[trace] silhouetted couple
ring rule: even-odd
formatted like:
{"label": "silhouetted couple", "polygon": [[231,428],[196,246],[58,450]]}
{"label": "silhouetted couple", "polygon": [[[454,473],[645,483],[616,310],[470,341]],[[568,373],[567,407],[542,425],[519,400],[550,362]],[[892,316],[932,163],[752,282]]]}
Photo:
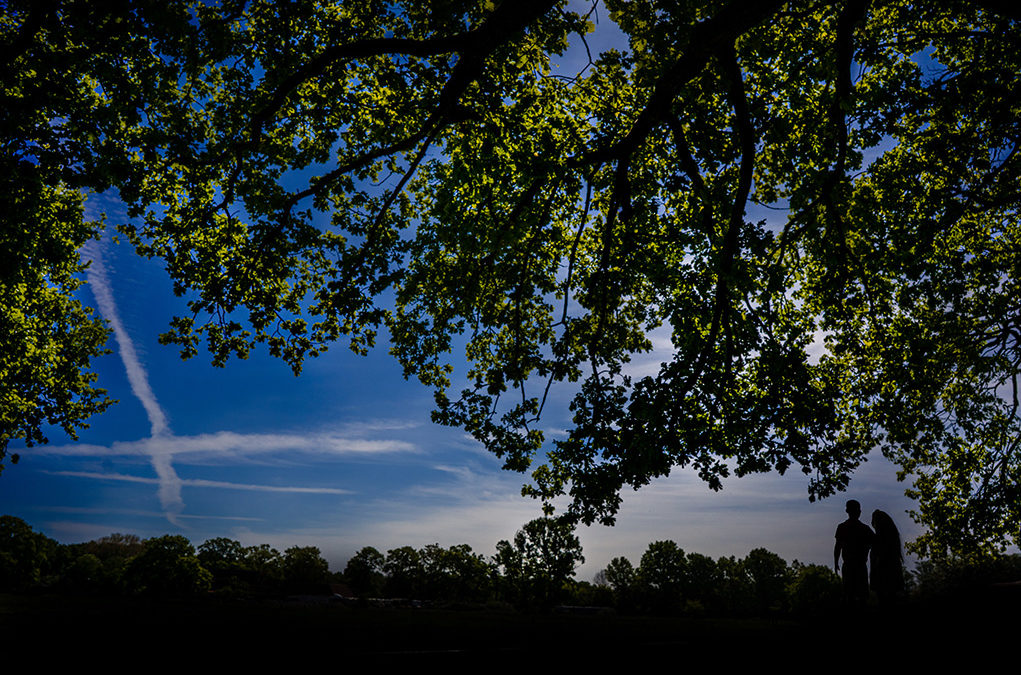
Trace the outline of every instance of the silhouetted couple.
{"label": "silhouetted couple", "polygon": [[837,526],[834,553],[834,569],[841,572],[840,562],[843,558],[842,578],[845,600],[850,606],[863,606],[868,600],[870,586],[875,591],[882,605],[891,604],[903,587],[902,557],[899,533],[891,517],[883,511],[875,510],[872,515],[872,528],[860,521],[861,507],[857,500],[849,500],[846,505],[848,519]]}

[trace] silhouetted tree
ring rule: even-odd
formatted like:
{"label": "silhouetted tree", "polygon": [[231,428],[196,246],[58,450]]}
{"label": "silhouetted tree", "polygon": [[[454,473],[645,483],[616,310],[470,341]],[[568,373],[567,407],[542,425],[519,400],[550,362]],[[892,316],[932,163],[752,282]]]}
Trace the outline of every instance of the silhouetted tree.
{"label": "silhouetted tree", "polygon": [[384,593],[390,598],[418,598],[424,581],[424,572],[421,557],[418,551],[409,545],[387,551],[383,566],[383,570],[386,577]]}
{"label": "silhouetted tree", "polygon": [[999,583],[1009,583],[1021,581],[1021,555],[1015,553],[994,556],[926,558],[918,561],[912,574],[913,590],[915,597],[923,599],[955,599],[980,596],[988,593],[990,584]]}
{"label": "silhouetted tree", "polygon": [[562,604],[585,607],[614,607],[614,596],[612,590],[608,585],[574,579],[570,579],[563,585]]}
{"label": "silhouetted tree", "polygon": [[78,557],[92,555],[101,561],[102,566],[99,575],[94,584],[96,590],[108,593],[123,591],[123,577],[126,569],[131,560],[141,553],[144,548],[142,541],[136,534],[113,533],[81,544],[70,545],[67,547],[72,566]]}
{"label": "silhouetted tree", "polygon": [[528,597],[528,581],[525,576],[522,553],[518,550],[507,540],[499,540],[496,545],[496,552],[492,559],[493,566],[497,573],[497,593],[500,600],[514,604],[523,604]]}
{"label": "silhouetted tree", "polygon": [[194,548],[186,538],[180,535],[165,535],[145,540],[141,553],[129,562],[124,572],[123,583],[130,592],[134,593],[163,596],[179,596],[195,594],[208,590],[211,586],[212,576],[199,562]]}
{"label": "silhouetted tree", "polygon": [[344,578],[354,592],[361,597],[380,597],[384,582],[384,568],[385,558],[378,550],[370,546],[365,546],[349,559],[344,571]]}
{"label": "silhouetted tree", "polygon": [[538,518],[528,522],[516,533],[512,545],[505,541],[497,542],[497,564],[504,570],[504,574],[515,585],[518,592],[528,595],[519,599],[536,603],[546,608],[561,599],[563,583],[574,576],[576,566],[584,562],[581,545],[570,524],[550,518]]}
{"label": "silhouetted tree", "polygon": [[719,558],[716,563],[721,579],[721,585],[717,592],[717,600],[720,608],[728,614],[744,616],[755,612],[756,606],[752,580],[744,564],[744,560],[739,560],[733,556]]}
{"label": "silhouetted tree", "polygon": [[327,562],[322,556],[319,549],[314,546],[293,546],[284,551],[282,564],[284,580],[287,585],[292,591],[301,592],[309,592],[321,590],[329,579],[329,567]]}
{"label": "silhouetted tree", "polygon": [[630,611],[635,608],[637,585],[637,573],[630,560],[625,557],[614,557],[609,563],[605,571],[605,579],[613,590],[615,603],[618,608],[623,611]]}
{"label": "silhouetted tree", "polygon": [[212,575],[214,588],[232,591],[244,591],[249,589],[249,584],[253,575],[245,563],[245,550],[239,541],[234,540],[224,537],[217,537],[206,541],[197,548],[197,556],[200,562]]}
{"label": "silhouetted tree", "polygon": [[41,584],[45,575],[51,570],[58,547],[57,542],[34,530],[20,518],[4,514],[0,519],[0,589],[9,590],[24,590]]}
{"label": "silhouetted tree", "polygon": [[776,554],[762,548],[755,548],[748,555],[741,563],[751,582],[751,592],[756,611],[763,612],[779,610],[783,609],[787,595],[787,587],[791,580],[790,570],[785,560]]}
{"label": "silhouetted tree", "polygon": [[447,602],[481,602],[487,600],[491,591],[493,570],[483,556],[474,553],[469,545],[464,544],[452,546],[446,549],[435,543],[424,547],[419,553],[423,572],[424,598]]}
{"label": "silhouetted tree", "polygon": [[672,540],[664,540],[650,543],[640,561],[636,576],[641,604],[655,612],[673,612],[681,608],[687,576],[687,558],[685,552]]}
{"label": "silhouetted tree", "polygon": [[791,567],[792,580],[788,588],[788,595],[791,608],[795,613],[812,615],[831,612],[842,605],[843,587],[840,579],[829,566],[810,564],[804,565],[795,560]]}
{"label": "silhouetted tree", "polygon": [[283,560],[278,550],[267,544],[262,544],[255,546],[245,547],[243,553],[243,567],[250,584],[258,589],[275,591],[283,581]]}
{"label": "silhouetted tree", "polygon": [[724,578],[716,561],[710,557],[699,553],[688,553],[686,562],[685,577],[681,593],[682,597],[689,603],[695,603],[694,608],[716,611],[720,605],[720,593],[723,586]]}
{"label": "silhouetted tree", "polygon": [[140,554],[144,547],[139,535],[118,533],[113,533],[98,539],[79,545],[85,551],[94,554],[105,562],[113,559],[128,560]]}
{"label": "silhouetted tree", "polygon": [[112,584],[108,584],[108,579],[104,571],[103,562],[93,553],[84,553],[75,557],[65,569],[63,575],[63,587],[68,590],[76,592],[92,592],[109,589]]}
{"label": "silhouetted tree", "polygon": [[244,548],[239,541],[234,540],[224,537],[217,537],[206,541],[197,548],[197,555],[203,566],[212,571],[215,567],[238,565],[244,563],[245,552]]}

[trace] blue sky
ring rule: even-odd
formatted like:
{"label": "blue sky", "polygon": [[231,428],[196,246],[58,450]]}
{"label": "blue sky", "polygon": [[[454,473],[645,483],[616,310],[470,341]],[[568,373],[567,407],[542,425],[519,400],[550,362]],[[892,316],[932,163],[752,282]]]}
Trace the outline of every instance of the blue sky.
{"label": "blue sky", "polygon": [[[337,571],[355,550],[370,544],[383,551],[399,546],[470,544],[475,551],[491,556],[499,539],[510,539],[524,522],[541,514],[538,502],[519,496],[524,476],[501,471],[501,463],[461,431],[431,424],[432,392],[414,381],[405,381],[396,362],[386,352],[385,338],[367,358],[354,355],[340,344],[319,358],[308,361],[300,377],[263,351],[214,369],[205,354],[183,362],[174,348],[159,345],[157,338],[174,314],[187,313],[160,264],[137,257],[129,246],[106,236],[83,253],[93,261],[81,299],[99,310],[116,334],[108,345],[114,352],[93,362],[100,384],[118,401],[73,443],[55,428],[49,445],[28,449],[11,444],[23,458],[0,475],[0,513],[15,515],[62,543],[81,542],[118,531],[146,537],[179,532],[198,544],[211,537],[228,536],[248,545],[268,543],[281,550],[292,545],[317,545]],[[831,564],[834,529],[843,518],[844,498],[859,498],[867,515],[876,507],[891,513],[907,540],[920,532],[904,513],[911,506],[888,463],[878,457],[861,467],[847,495],[809,504],[806,478],[798,473],[729,479],[721,493],[713,493],[690,471],[681,470],[636,492],[626,492],[616,527],[582,527],[578,532],[587,558],[577,577],[588,580],[614,556],[625,555],[636,564],[649,542],[671,538],[686,550],[716,556],[742,555],[763,546],[788,559]],[[569,389],[554,390],[545,412],[547,437],[567,427]],[[651,335],[657,350],[635,361],[633,371],[654,371],[671,350],[667,331]],[[600,31],[588,41],[594,50],[621,40],[602,12]],[[105,209],[114,224],[122,211],[114,199],[100,197],[91,207]],[[748,213],[754,219],[776,216],[775,212]]]}

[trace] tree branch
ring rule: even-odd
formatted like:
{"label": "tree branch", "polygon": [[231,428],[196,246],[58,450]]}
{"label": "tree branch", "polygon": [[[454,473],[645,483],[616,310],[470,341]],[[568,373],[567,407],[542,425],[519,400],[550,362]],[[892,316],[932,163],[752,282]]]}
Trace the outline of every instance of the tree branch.
{"label": "tree branch", "polygon": [[696,25],[684,53],[672,64],[659,77],[647,103],[623,138],[603,148],[597,149],[567,160],[570,167],[619,161],[632,154],[658,125],[671,118],[674,100],[682,88],[702,73],[712,57],[722,49],[732,46],[740,36],[761,23],[774,14],[785,4],[782,0],[736,0],[710,18]]}
{"label": "tree branch", "polygon": [[277,86],[267,103],[254,115],[249,125],[249,142],[256,142],[263,127],[284,104],[288,98],[302,83],[324,74],[331,65],[344,60],[386,55],[400,55],[424,57],[453,53],[465,54],[488,55],[497,47],[521,32],[531,23],[558,3],[554,0],[507,0],[489,15],[478,28],[460,34],[416,40],[405,38],[374,38],[329,47],[286,78]]}

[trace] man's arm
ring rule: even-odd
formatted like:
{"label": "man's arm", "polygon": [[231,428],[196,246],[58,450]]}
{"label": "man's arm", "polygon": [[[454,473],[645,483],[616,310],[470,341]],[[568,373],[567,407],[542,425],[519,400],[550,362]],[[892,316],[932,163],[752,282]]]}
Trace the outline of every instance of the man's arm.
{"label": "man's arm", "polygon": [[835,537],[836,540],[834,548],[834,569],[838,574],[840,570],[839,562],[842,549],[842,530],[843,524],[837,526]]}

